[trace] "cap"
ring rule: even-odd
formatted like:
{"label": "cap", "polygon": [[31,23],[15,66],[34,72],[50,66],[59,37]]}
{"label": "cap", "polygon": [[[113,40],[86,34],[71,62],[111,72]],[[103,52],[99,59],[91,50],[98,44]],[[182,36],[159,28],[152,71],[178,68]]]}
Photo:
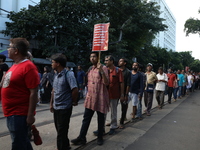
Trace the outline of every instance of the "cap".
{"label": "cap", "polygon": [[150,63],[148,63],[147,66],[152,66],[152,67],[154,66]]}

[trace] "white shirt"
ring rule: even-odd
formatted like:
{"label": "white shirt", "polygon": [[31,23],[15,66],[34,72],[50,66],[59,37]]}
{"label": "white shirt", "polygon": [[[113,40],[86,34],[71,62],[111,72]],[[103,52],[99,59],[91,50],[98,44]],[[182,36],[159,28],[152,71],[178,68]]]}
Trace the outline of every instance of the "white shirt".
{"label": "white shirt", "polygon": [[165,91],[166,83],[167,81],[168,83],[168,78],[166,74],[164,72],[162,75],[158,73],[156,76],[157,76],[158,80],[165,80],[166,82],[161,81],[156,83],[156,88],[155,89],[159,91]]}

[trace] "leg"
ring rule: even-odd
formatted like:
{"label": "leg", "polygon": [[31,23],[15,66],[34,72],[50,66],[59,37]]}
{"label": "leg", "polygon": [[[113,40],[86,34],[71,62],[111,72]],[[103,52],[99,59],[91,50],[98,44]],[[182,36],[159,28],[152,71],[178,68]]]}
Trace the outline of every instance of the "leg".
{"label": "leg", "polygon": [[171,103],[171,99],[173,90],[173,87],[168,87],[168,103]]}
{"label": "leg", "polygon": [[160,94],[160,103],[161,109],[164,105],[164,101],[165,91],[161,91]]}
{"label": "leg", "polygon": [[111,113],[111,124],[110,128],[112,129],[116,129],[117,127],[117,110],[118,100],[117,99],[113,99],[110,101]]}
{"label": "leg", "polygon": [[99,139],[103,138],[104,127],[105,123],[105,114],[101,113],[102,112],[97,111],[98,119],[98,138],[101,138]]}
{"label": "leg", "polygon": [[142,118],[142,98],[140,98],[138,103],[137,116],[137,117]]}
{"label": "leg", "polygon": [[125,120],[128,106],[128,103],[125,103],[121,102],[121,111],[122,111],[121,115],[120,124],[123,125],[124,124],[124,120]]}
{"label": "leg", "polygon": [[91,121],[92,117],[94,113],[94,111],[90,109],[85,108],[85,110],[83,118],[82,125],[79,137],[83,139],[87,138],[86,137],[87,132]]}
{"label": "leg", "polygon": [[148,93],[148,102],[147,111],[149,114],[152,107],[153,99],[153,93]]}
{"label": "leg", "polygon": [[161,104],[160,99],[160,93],[161,95],[160,91],[156,91],[156,99],[159,107],[160,106],[161,106],[160,102]]}
{"label": "leg", "polygon": [[26,122],[26,118],[28,118],[25,116],[11,116],[7,117],[7,126],[9,130],[11,136],[12,142],[12,150],[33,150],[33,149],[29,140],[28,135],[28,127]]}
{"label": "leg", "polygon": [[145,107],[147,107],[148,99],[147,101],[148,95],[148,94],[145,90],[144,93],[144,99]]}
{"label": "leg", "polygon": [[72,106],[71,108],[62,110],[54,110],[54,116],[55,124],[57,132],[57,146],[58,150],[65,150],[69,148],[70,146],[68,136],[68,131],[69,127],[70,119],[72,112]]}

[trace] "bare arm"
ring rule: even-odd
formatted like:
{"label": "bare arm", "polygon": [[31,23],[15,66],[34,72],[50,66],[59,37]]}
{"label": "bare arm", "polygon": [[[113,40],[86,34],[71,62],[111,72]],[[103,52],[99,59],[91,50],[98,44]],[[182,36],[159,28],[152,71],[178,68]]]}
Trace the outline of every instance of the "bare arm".
{"label": "bare arm", "polygon": [[53,105],[54,93],[54,89],[52,89],[50,102],[50,112],[54,113],[53,112]]}
{"label": "bare arm", "polygon": [[29,89],[30,91],[29,103],[29,107],[27,116],[27,120],[26,120],[28,125],[32,125],[35,121],[35,116],[34,118],[35,114],[36,105],[38,101],[38,96],[37,91],[38,93],[38,86],[37,88],[31,89]]}
{"label": "bare arm", "polygon": [[101,63],[98,63],[97,65],[97,69],[98,68],[100,73],[101,73],[103,81],[104,84],[108,85],[109,83],[109,81],[105,74],[105,73],[102,67],[103,67]]}

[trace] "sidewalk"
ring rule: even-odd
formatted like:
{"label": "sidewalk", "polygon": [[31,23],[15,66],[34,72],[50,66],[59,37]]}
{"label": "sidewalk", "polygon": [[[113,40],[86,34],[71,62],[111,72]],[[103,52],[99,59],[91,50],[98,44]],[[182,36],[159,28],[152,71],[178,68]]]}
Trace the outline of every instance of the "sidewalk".
{"label": "sidewalk", "polygon": [[[106,134],[104,137],[105,141],[103,146],[97,146],[95,139],[97,137],[93,135],[93,131],[97,130],[97,117],[96,112],[93,117],[88,131],[87,138],[88,143],[84,146],[76,146],[71,144],[72,149],[86,149],[84,150],[93,149],[105,149],[103,148],[110,149],[122,149],[128,145],[130,141],[125,139],[132,139],[132,142],[142,136],[147,131],[163,117],[170,112],[182,102],[185,98],[172,103],[171,105],[167,105],[161,110],[157,110],[156,105],[157,107],[157,102],[154,95],[153,107],[156,108],[152,112],[152,116],[148,117],[145,114],[143,120],[135,123],[129,123],[131,117],[132,107],[130,102],[127,113],[127,119],[125,129],[117,129],[115,134],[111,136]],[[36,109],[46,109],[45,111],[41,111],[37,112],[36,116],[36,120],[35,124],[40,133],[41,138],[42,136],[43,144],[37,147],[33,142],[32,144],[34,150],[56,150],[56,134],[55,127],[53,121],[53,115],[49,111],[49,104],[42,104]],[[79,134],[82,123],[84,108],[83,99],[78,106],[74,107],[73,112],[71,119],[69,131],[69,139],[71,140],[77,137]],[[11,145],[10,135],[0,137],[0,149],[5,150],[9,150]],[[121,116],[121,104],[119,104],[118,109],[118,121]],[[110,111],[107,115],[106,122],[110,122]],[[3,120],[0,120],[1,126],[6,126],[5,122],[1,122]],[[109,132],[109,127],[106,127],[106,132]],[[165,101],[167,101],[167,96],[165,96]],[[143,111],[145,108],[143,103],[143,105]]]}

